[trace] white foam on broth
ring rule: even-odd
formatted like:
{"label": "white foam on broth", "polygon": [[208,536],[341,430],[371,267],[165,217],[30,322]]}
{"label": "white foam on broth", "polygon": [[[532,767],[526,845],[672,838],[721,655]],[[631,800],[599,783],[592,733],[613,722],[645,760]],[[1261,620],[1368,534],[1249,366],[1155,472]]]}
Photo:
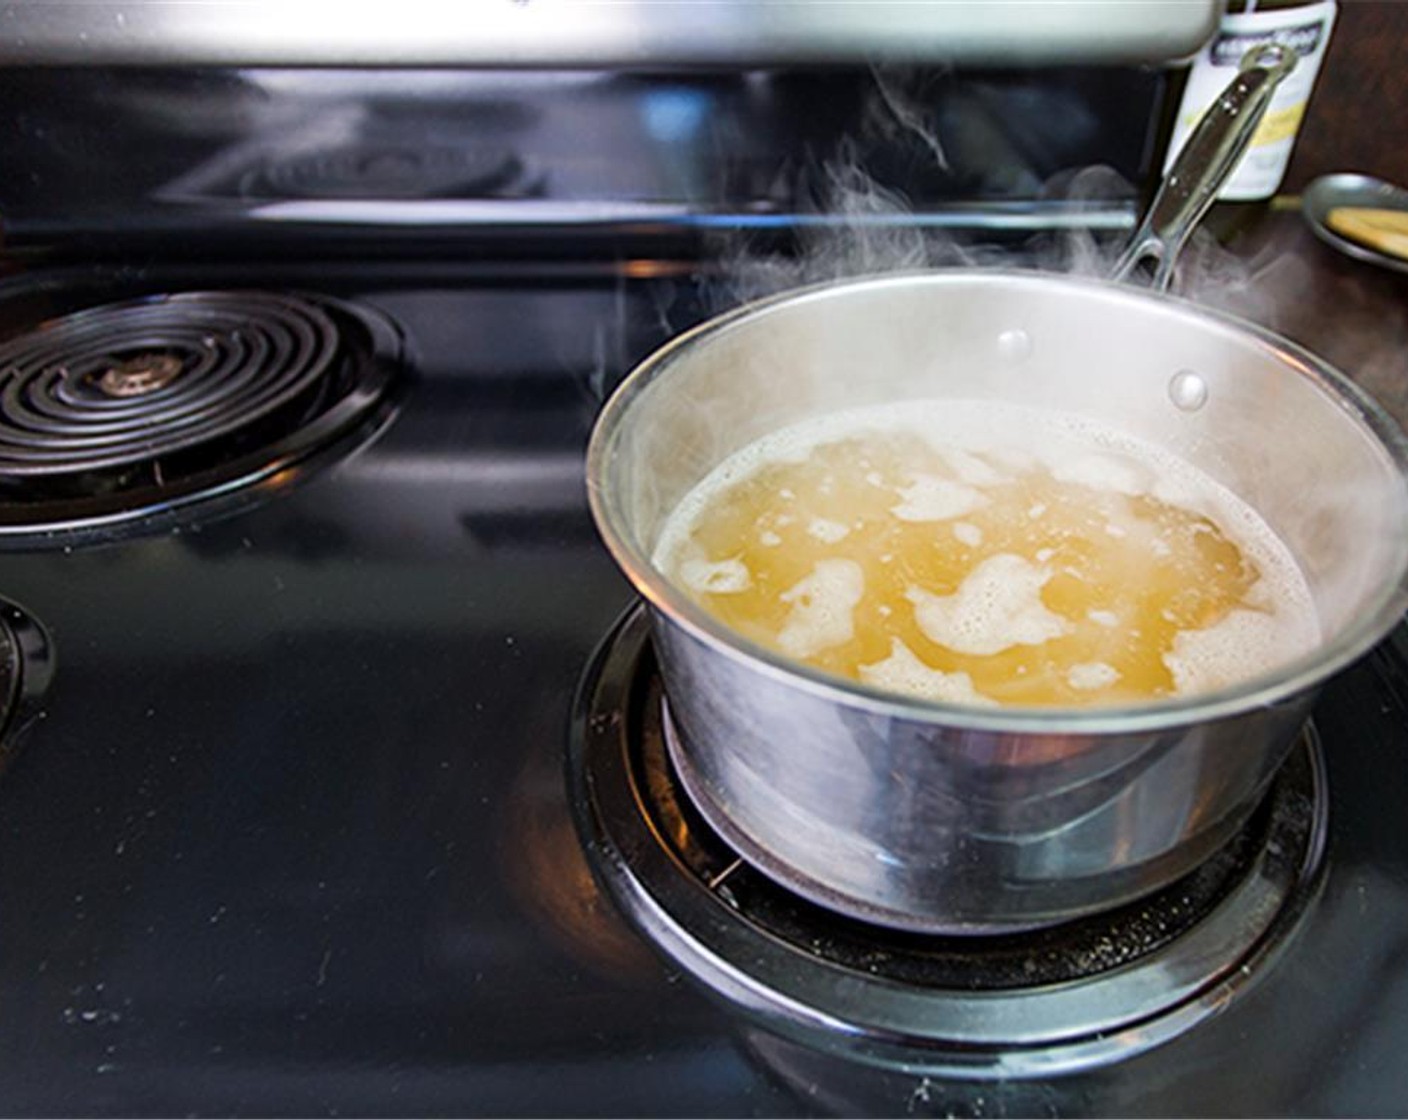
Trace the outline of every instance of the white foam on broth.
{"label": "white foam on broth", "polygon": [[[675,571],[693,589],[717,592],[748,580],[747,569],[683,569],[692,563],[689,536],[704,511],[725,491],[772,463],[805,461],[813,448],[866,433],[899,431],[919,435],[941,455],[955,477],[913,476],[888,509],[899,520],[938,523],[963,545],[977,546],[982,532],[960,519],[987,503],[984,488],[1008,480],[1008,472],[1039,466],[1056,478],[1108,495],[1152,497],[1209,518],[1258,567],[1257,601],[1203,630],[1182,630],[1164,661],[1174,679],[1176,696],[1207,691],[1252,678],[1313,648],[1320,629],[1308,585],[1287,548],[1254,510],[1215,480],[1168,451],[1075,415],[983,402],[910,402],[847,411],[815,418],[766,436],[729,456],[683,498],[662,527],[652,559],[663,572]],[[906,593],[924,636],[945,647],[986,657],[1021,643],[1040,644],[1064,634],[1069,624],[1040,599],[1051,571],[1022,557],[997,555],[980,562],[953,594],[942,595],[917,586]],[[849,640],[855,632],[854,612],[864,593],[864,572],[848,560],[826,560],[781,596],[792,608],[777,640],[784,651],[800,658]],[[887,659],[859,667],[862,681],[901,693],[959,703],[988,703],[964,673],[940,673],[896,640]],[[1104,687],[1117,672],[1098,661],[1071,667],[1066,680],[1076,689]],[[846,525],[812,521],[813,537],[843,539]],[[1087,616],[1104,628],[1117,629],[1121,619],[1109,611],[1093,611]],[[1034,504],[1027,516],[1039,520],[1046,509]],[[1152,541],[1152,553],[1162,555],[1161,542]]]}

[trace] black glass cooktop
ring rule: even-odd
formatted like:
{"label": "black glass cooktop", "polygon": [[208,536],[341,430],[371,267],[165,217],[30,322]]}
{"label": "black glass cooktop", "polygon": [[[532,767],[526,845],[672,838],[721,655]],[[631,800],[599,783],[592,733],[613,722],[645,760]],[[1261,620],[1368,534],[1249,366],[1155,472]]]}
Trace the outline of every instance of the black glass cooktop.
{"label": "black glass cooktop", "polygon": [[1279,959],[1218,1013],[1138,1056],[1070,1076],[968,1081],[907,1068],[858,1066],[768,1034],[706,994],[625,922],[594,876],[571,817],[565,763],[574,690],[631,594],[597,539],[586,509],[581,456],[601,396],[637,357],[703,314],[690,278],[656,262],[633,269],[258,265],[229,269],[52,272],[10,277],[0,290],[0,337],[87,307],[169,291],[255,288],[326,296],[395,324],[400,356],[395,403],[378,429],[253,481],[240,493],[80,534],[57,530],[0,537],[0,595],[44,627],[54,670],[0,783],[0,1099],[11,1114],[593,1115],[1038,1114],[1392,1114],[1408,1100],[1408,971],[1408,643],[1401,633],[1326,688],[1315,717],[1329,798],[1324,880]]}

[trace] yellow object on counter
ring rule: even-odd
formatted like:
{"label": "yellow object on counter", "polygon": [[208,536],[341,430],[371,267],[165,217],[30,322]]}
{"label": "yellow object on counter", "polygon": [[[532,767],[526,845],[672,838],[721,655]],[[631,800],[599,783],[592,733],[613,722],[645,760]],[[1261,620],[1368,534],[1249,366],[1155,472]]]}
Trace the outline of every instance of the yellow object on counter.
{"label": "yellow object on counter", "polygon": [[1380,252],[1408,260],[1408,210],[1385,208],[1355,207],[1337,207],[1330,210],[1326,218],[1326,225],[1337,234]]}

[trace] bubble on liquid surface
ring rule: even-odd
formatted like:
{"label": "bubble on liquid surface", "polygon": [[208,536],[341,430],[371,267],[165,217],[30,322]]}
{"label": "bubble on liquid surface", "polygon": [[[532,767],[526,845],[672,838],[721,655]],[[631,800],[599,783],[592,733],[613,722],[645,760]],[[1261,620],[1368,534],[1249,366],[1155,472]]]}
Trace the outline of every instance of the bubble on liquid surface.
{"label": "bubble on liquid surface", "polygon": [[1207,384],[1201,375],[1191,370],[1184,369],[1177,372],[1171,377],[1168,388],[1169,397],[1173,404],[1181,410],[1191,412],[1199,410],[1206,404],[1209,393]]}

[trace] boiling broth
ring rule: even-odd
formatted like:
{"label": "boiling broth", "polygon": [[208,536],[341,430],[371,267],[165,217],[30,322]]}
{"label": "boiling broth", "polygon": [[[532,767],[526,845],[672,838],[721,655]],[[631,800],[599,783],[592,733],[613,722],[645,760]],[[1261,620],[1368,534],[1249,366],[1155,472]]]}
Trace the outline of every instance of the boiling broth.
{"label": "boiling broth", "polygon": [[720,621],[761,645],[829,672],[899,693],[959,704],[1049,706],[1125,704],[1210,690],[1252,677],[1311,648],[1319,637],[1311,595],[1290,553],[1257,514],[1214,480],[1165,452],[1072,417],[988,404],[912,403],[821,418],[766,437],[729,457],[685,497],[660,534],[656,564]]}

